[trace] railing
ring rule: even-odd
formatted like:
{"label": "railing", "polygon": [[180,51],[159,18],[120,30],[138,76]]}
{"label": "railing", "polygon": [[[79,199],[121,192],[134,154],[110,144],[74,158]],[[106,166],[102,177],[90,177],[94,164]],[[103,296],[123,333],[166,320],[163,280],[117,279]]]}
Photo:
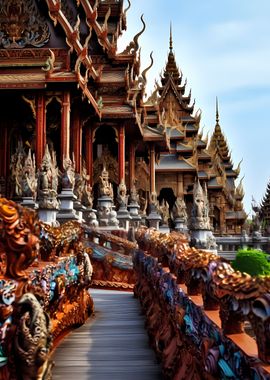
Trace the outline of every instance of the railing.
{"label": "railing", "polygon": [[[139,252],[135,257],[135,267],[139,277],[136,288],[136,292],[140,297],[146,312],[148,322],[156,350],[161,354],[164,362],[164,371],[169,374],[182,373],[190,360],[190,366],[195,365],[193,360],[199,360],[199,367],[201,372],[207,365],[207,372],[216,377],[218,373],[221,379],[233,372],[235,378],[265,379],[270,377],[263,369],[263,363],[254,365],[254,360],[245,355],[225,334],[234,334],[243,333],[243,320],[249,320],[256,337],[259,358],[265,362],[270,363],[270,278],[253,278],[249,275],[234,271],[231,266],[216,255],[197,250],[188,246],[186,238],[182,235],[174,233],[168,234],[161,234],[155,230],[139,229],[136,235],[139,247],[151,256]],[[208,319],[200,307],[196,306],[177,284],[183,284],[188,295],[197,295],[202,294],[203,307],[206,312],[212,310],[219,310],[222,332],[218,329],[216,325]],[[168,269],[162,268],[161,263]],[[190,343],[192,348],[187,348]]]}
{"label": "railing", "polygon": [[237,250],[241,248],[249,248],[260,249],[264,251],[269,252],[270,242],[270,237],[266,237],[258,235],[259,236],[252,236],[243,235],[239,236],[216,236],[217,249],[219,256],[220,256],[230,261],[234,260],[236,256]]}

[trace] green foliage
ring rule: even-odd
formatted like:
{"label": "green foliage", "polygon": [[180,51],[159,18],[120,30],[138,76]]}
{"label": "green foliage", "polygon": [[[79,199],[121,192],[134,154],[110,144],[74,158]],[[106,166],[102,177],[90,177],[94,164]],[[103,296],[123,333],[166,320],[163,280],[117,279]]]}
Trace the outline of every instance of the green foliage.
{"label": "green foliage", "polygon": [[232,264],[233,268],[242,272],[245,272],[253,276],[265,276],[263,275],[270,276],[270,264],[267,260],[267,254],[262,251],[254,249],[239,249],[237,253],[236,258]]}

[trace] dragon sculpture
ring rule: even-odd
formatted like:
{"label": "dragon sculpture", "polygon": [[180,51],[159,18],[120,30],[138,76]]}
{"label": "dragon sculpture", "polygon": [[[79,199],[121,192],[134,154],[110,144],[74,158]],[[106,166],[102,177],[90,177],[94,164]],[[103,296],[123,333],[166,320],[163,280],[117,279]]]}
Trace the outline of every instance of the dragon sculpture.
{"label": "dragon sculpture", "polygon": [[15,203],[15,202],[0,198],[0,225],[1,233],[0,246],[1,252],[5,255],[6,259],[5,277],[19,280],[28,279],[25,271],[33,262],[36,259],[38,251],[38,244],[39,240],[38,236],[39,232],[39,225],[36,213],[33,211],[22,207]]}

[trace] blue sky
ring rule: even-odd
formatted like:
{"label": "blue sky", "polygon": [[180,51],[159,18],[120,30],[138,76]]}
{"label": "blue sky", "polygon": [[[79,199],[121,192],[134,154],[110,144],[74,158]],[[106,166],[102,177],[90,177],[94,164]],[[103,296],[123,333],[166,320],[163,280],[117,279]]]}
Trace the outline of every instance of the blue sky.
{"label": "blue sky", "polygon": [[232,153],[232,157],[235,167],[243,157],[240,176],[244,176],[245,199],[244,200],[245,210],[249,213],[252,194],[259,203],[265,193],[270,174],[269,160],[270,154],[270,131],[269,127],[270,97],[270,25],[269,21],[270,7],[270,0],[219,0],[131,0],[131,8],[127,14],[128,29],[120,39],[118,46],[120,52],[132,40],[134,35],[141,29],[140,16],[143,12],[146,25],[146,30],[139,40],[142,59],[142,70],[150,63],[149,55],[152,50],[154,55],[154,66],[148,74],[148,95],[153,90],[155,79],[159,79],[159,75],[165,66],[169,45],[169,28],[172,21],[174,51],[177,62],[188,82],[187,87],[192,89],[192,95],[196,102],[195,108],[202,110],[201,128],[204,126],[205,135],[208,130],[212,133],[215,122],[215,96],[219,97],[220,123]]}

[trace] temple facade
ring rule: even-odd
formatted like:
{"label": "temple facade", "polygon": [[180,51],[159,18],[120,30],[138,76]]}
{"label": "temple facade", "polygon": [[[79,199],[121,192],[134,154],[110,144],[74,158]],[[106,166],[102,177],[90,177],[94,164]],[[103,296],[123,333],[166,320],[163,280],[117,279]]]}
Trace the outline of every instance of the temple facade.
{"label": "temple facade", "polygon": [[[189,219],[191,215],[194,183],[199,179],[208,192],[210,222],[215,234],[240,234],[246,217],[242,203],[244,194],[241,182],[236,186],[235,181],[240,173],[240,167],[234,168],[227,143],[219,123],[218,105],[216,112],[216,124],[212,138],[208,142],[200,130],[200,112],[195,112],[191,97],[175,59],[171,33],[166,66],[150,97],[145,102],[146,75],[153,62],[145,69],[140,71],[139,38],[146,26],[142,17],[142,28],[123,52],[117,51],[117,40],[127,27],[127,11],[130,5],[124,10],[123,0],[67,0],[61,2],[57,0],[2,0],[0,12],[0,101],[1,107],[0,130],[0,175],[1,195],[19,200],[27,190],[35,197],[36,193],[35,173],[41,172],[44,155],[49,152],[54,163],[54,177],[65,170],[64,161],[70,158],[73,166],[75,188],[83,183],[93,189],[94,207],[97,201],[101,171],[105,168],[108,172],[115,198],[118,185],[125,183],[129,194],[136,187],[141,213],[147,212],[148,201],[155,194],[160,204],[167,201],[170,213],[176,205],[184,201]],[[79,200],[83,203],[83,193],[77,190]]]}

